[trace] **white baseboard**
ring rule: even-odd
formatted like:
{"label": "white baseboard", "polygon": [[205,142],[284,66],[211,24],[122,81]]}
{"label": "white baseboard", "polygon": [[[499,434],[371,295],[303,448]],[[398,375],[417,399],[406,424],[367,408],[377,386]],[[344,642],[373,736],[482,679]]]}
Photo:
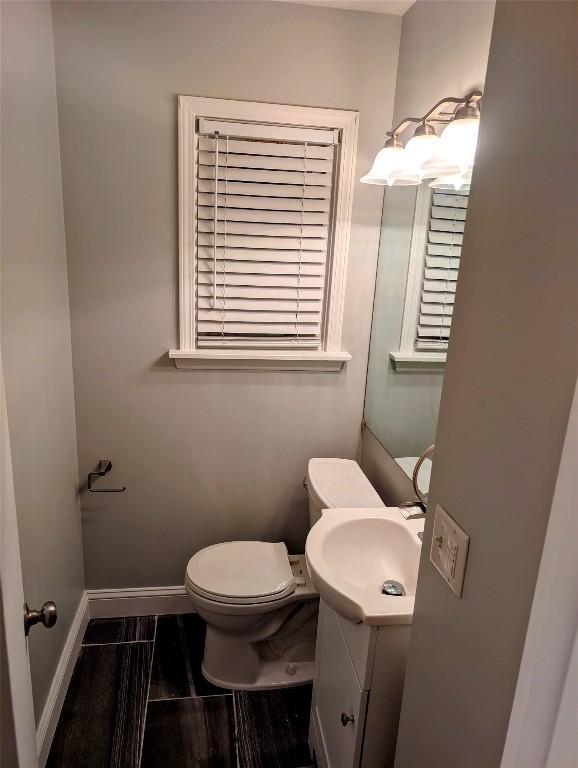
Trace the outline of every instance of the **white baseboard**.
{"label": "white baseboard", "polygon": [[90,617],[89,610],[89,603],[87,593],[83,592],[63,649],[60,658],[37,729],[36,734],[40,768],[44,768],[67,690],[81,646],[84,633]]}
{"label": "white baseboard", "polygon": [[107,618],[127,616],[177,614],[194,612],[194,606],[183,585],[163,587],[87,590],[91,618]]}

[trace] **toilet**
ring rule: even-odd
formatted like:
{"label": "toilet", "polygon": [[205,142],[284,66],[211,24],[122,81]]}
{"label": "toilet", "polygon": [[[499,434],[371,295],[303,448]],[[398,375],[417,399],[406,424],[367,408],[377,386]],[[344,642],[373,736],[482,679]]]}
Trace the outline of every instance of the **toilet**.
{"label": "toilet", "polygon": [[[197,612],[208,623],[202,669],[205,678],[220,687],[241,690],[256,690],[299,685],[311,681],[313,676],[318,604],[318,596],[307,571],[304,555],[290,555],[283,542],[231,541],[206,547],[191,558],[186,569],[185,586]],[[357,463],[349,459],[314,458],[309,461],[305,486],[308,492],[310,527],[318,521],[323,510],[341,507],[383,508],[383,503]]]}

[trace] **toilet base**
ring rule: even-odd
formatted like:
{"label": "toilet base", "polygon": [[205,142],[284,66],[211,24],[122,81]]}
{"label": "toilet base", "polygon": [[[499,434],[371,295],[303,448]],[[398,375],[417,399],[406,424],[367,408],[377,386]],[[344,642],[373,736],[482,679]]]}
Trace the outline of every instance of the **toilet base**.
{"label": "toilet base", "polygon": [[314,666],[314,661],[299,662],[294,664],[294,675],[286,674],[287,662],[279,661],[264,662],[256,679],[244,682],[239,680],[232,681],[215,677],[208,672],[203,661],[202,672],[205,679],[217,686],[233,690],[262,690],[286,688],[307,684],[313,682]]}
{"label": "toilet base", "polygon": [[[298,636],[252,643],[240,640],[208,625],[202,669],[203,676],[210,682],[220,687],[235,690],[264,690],[297,686],[312,682],[314,671],[315,641],[315,626],[312,632],[300,632]],[[310,631],[312,622],[308,622]]]}

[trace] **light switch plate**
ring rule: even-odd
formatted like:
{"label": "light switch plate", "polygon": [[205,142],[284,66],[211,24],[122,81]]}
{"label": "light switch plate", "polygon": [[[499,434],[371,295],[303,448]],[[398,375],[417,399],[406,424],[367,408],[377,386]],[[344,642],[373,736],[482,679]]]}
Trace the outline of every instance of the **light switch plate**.
{"label": "light switch plate", "polygon": [[462,594],[470,537],[441,506],[437,504],[434,519],[434,526],[429,559],[458,597]]}

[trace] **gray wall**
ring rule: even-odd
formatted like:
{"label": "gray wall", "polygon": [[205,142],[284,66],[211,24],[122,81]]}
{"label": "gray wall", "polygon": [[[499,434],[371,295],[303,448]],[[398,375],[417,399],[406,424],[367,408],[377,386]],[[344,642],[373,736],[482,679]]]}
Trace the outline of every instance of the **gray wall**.
{"label": "gray wall", "polygon": [[[409,115],[423,115],[437,100],[450,95],[461,96],[471,90],[482,87],[484,82],[495,6],[494,0],[469,0],[465,2],[448,2],[444,0],[418,0],[403,16],[393,120],[394,124]],[[412,135],[411,127],[402,138],[407,139]]]}
{"label": "gray wall", "polygon": [[308,521],[306,499],[301,483],[309,456],[355,456],[358,449],[381,209],[380,191],[356,184],[344,332],[353,359],[342,374],[215,372],[176,371],[167,359],[167,350],[177,344],[176,94],[187,94],[361,110],[357,176],[367,168],[391,118],[401,18],[275,3],[59,2],[54,5],[57,78],[70,287],[80,472],[83,477],[101,457],[110,457],[115,467],[111,481],[129,485],[125,495],[82,498],[87,582],[92,587],[182,584],[186,561],[202,546],[228,539],[285,539],[293,551],[303,548]]}
{"label": "gray wall", "polygon": [[[368,426],[393,456],[417,456],[434,441],[444,373],[395,372],[388,355],[399,348],[415,203],[415,188],[393,188],[386,190],[384,205],[366,394],[365,415]],[[410,115],[421,115],[438,100],[449,95],[460,96],[475,88],[483,88],[494,9],[494,2],[441,2],[420,0],[403,16],[394,110],[394,124]],[[404,136],[405,141],[411,137],[411,128]]]}
{"label": "gray wall", "polygon": [[[430,511],[427,516],[396,760],[396,768],[496,768],[500,762],[578,368],[578,261],[576,257],[575,192],[578,180],[575,152],[576,98],[574,42],[578,16],[576,4],[539,2],[498,3],[489,60],[477,161],[474,172],[453,331],[441,403],[436,458],[433,470]],[[462,600],[455,597],[428,560],[433,518],[431,511],[439,502],[469,533],[471,541]],[[537,146],[536,137],[548,136],[550,140]]]}
{"label": "gray wall", "polygon": [[2,346],[25,596],[30,605],[37,608],[50,598],[58,604],[58,624],[48,633],[42,628],[33,630],[29,642],[35,709],[38,720],[75,611],[84,588],[81,535],[77,491],[77,460],[71,355],[71,343],[54,68],[51,9],[47,2],[5,2],[2,13]]}

